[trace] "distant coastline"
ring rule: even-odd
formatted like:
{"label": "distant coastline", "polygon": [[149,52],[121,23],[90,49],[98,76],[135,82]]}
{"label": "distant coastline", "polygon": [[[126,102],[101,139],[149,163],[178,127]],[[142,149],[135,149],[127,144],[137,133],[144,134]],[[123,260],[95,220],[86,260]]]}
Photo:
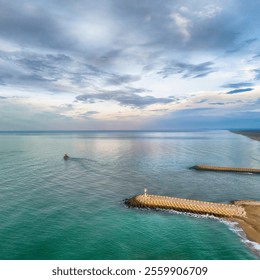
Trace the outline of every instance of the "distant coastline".
{"label": "distant coastline", "polygon": [[249,137],[251,139],[255,140],[260,141],[260,130],[236,130],[238,131],[231,130],[232,133],[234,133]]}

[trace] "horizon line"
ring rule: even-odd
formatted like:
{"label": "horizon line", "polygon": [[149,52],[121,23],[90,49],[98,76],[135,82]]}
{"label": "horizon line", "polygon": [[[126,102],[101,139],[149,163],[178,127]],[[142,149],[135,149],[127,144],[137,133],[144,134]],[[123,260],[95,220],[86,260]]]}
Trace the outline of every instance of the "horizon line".
{"label": "horizon line", "polygon": [[130,130],[124,129],[126,130],[112,130],[108,129],[94,130],[0,130],[0,133],[46,133],[51,132],[55,133],[72,132],[193,132],[214,131],[235,131],[260,131],[260,128],[242,128],[238,129],[228,128],[222,128],[214,129],[207,128],[203,129],[179,129],[173,130],[165,129],[159,130],[161,129],[154,129],[150,130],[148,129],[140,130],[142,129]]}

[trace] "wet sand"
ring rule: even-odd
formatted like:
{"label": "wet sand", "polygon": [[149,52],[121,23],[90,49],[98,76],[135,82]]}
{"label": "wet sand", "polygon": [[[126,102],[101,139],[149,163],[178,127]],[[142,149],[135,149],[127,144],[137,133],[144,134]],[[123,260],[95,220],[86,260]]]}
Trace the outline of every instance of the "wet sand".
{"label": "wet sand", "polygon": [[237,221],[238,222],[240,226],[246,234],[249,240],[256,242],[260,244],[260,201],[235,201],[234,204],[237,205],[241,206],[245,209],[246,213],[246,217],[244,218],[234,218],[233,220]]}
{"label": "wet sand", "polygon": [[256,130],[249,131],[249,130],[247,131],[232,131],[230,132],[246,136],[254,140],[260,141],[260,131],[254,131]]}

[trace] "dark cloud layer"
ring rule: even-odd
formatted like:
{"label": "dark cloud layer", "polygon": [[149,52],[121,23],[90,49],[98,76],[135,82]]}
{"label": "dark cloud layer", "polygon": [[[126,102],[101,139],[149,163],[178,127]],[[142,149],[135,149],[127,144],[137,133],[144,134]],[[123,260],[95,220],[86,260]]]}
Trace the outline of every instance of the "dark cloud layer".
{"label": "dark cloud layer", "polygon": [[253,83],[249,82],[242,82],[238,83],[229,83],[221,86],[224,88],[233,88],[235,89],[243,87],[249,87],[254,85]]}
{"label": "dark cloud layer", "polygon": [[[136,81],[140,80],[140,76],[127,74],[118,74],[111,72],[105,71],[99,67],[86,63],[85,60],[79,61],[74,58],[64,54],[40,54],[33,52],[17,52],[9,53],[0,51],[0,58],[4,63],[0,69],[0,84],[5,85],[20,85],[32,87],[39,87],[52,92],[67,91],[67,89],[57,86],[56,82],[65,79],[72,85],[76,85],[79,90],[89,86],[101,86],[120,86],[129,85]],[[131,88],[136,94],[147,90],[136,88]]]}
{"label": "dark cloud layer", "polygon": [[47,0],[45,4],[40,1],[20,1],[18,6],[17,2],[1,0],[0,3],[1,8],[0,11],[0,35],[1,37],[20,44],[24,46],[44,46],[50,48],[55,48],[63,49],[68,47],[71,43],[67,34],[58,18],[51,11]]}
{"label": "dark cloud layer", "polygon": [[140,96],[136,94],[130,92],[110,91],[112,92],[107,92],[95,94],[88,94],[80,95],[76,97],[76,100],[88,103],[94,103],[98,101],[114,101],[124,106],[128,106],[140,108],[155,104],[167,104],[175,101],[177,99],[171,98],[158,98],[151,96]]}
{"label": "dark cloud layer", "polygon": [[[234,2],[229,9],[222,8],[226,3],[222,1],[180,1],[167,1],[154,0],[152,4],[148,1],[117,0],[109,1],[101,0],[95,3],[91,0],[83,1],[63,1],[61,5],[59,0],[45,1],[19,1],[20,4],[10,1],[1,0],[0,23],[0,37],[7,39],[25,46],[43,47],[62,51],[77,52],[87,57],[98,58],[107,62],[123,55],[125,49],[137,45],[140,51],[148,53],[160,52],[170,54],[172,50],[187,51],[216,50],[237,51],[255,42],[257,38],[240,39],[242,31],[249,23],[249,19],[241,17],[238,21],[236,14],[250,12],[250,21],[257,17],[257,12],[260,12],[259,5],[245,4]],[[113,20],[115,24],[114,30],[107,30],[111,35],[111,43],[105,42],[97,47],[87,40],[83,41],[75,35],[76,23],[85,21],[85,31],[89,31],[94,25],[101,29]]]}
{"label": "dark cloud layer", "polygon": [[225,103],[223,102],[210,102],[207,104],[212,105],[225,105]]}
{"label": "dark cloud layer", "polygon": [[248,92],[253,90],[253,88],[240,88],[242,89],[237,89],[227,92],[227,94],[235,94],[239,93]]}
{"label": "dark cloud layer", "polygon": [[[22,83],[21,81],[49,83],[65,77],[69,79],[74,84],[85,86],[94,82],[100,83],[101,78],[104,85],[118,86],[141,80],[140,74],[120,73],[114,69],[114,62],[119,61],[125,65],[133,61],[142,65],[144,69],[150,69],[152,61],[162,70],[156,71],[163,77],[179,74],[184,78],[202,78],[218,70],[215,61],[209,61],[197,63],[190,63],[188,58],[179,60],[179,52],[223,51],[237,52],[256,42],[257,38],[240,38],[243,31],[249,20],[242,17],[238,22],[236,14],[250,12],[250,22],[256,17],[260,5],[244,4],[230,1],[230,9],[225,9],[225,1],[209,1],[203,0],[199,2],[189,1],[163,1],[155,0],[152,4],[148,1],[115,0],[111,1],[102,0],[95,2],[90,0],[84,1],[63,1],[62,7],[59,1],[20,1],[20,6],[11,1],[0,0],[0,38],[17,44],[25,49],[28,47],[36,52],[44,50],[50,54],[44,55],[39,53],[31,57],[29,51],[19,54],[20,58],[10,58],[22,67],[22,73],[9,79],[0,75],[0,84]],[[82,36],[76,36],[77,29],[82,26]],[[99,41],[98,36],[104,31],[104,40]],[[113,22],[112,28],[105,28]],[[85,36],[89,36],[85,40],[81,38]],[[80,65],[74,67],[80,61]],[[82,66],[86,63],[86,69]]]}

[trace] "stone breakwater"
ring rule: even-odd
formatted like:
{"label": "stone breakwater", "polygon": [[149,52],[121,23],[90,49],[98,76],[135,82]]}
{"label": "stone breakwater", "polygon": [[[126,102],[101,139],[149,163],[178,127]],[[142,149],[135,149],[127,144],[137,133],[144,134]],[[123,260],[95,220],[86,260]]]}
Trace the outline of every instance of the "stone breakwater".
{"label": "stone breakwater", "polygon": [[226,167],[217,166],[201,165],[196,165],[190,168],[192,169],[204,171],[214,171],[229,172],[233,172],[242,173],[240,172],[247,173],[256,173],[260,174],[260,169],[252,168],[244,168]]}
{"label": "stone breakwater", "polygon": [[163,196],[154,195],[146,194],[140,194],[142,195],[137,195],[127,200],[126,199],[126,203],[129,207],[150,208],[170,209],[182,212],[186,212],[200,214],[207,214],[219,217],[240,218],[246,218],[246,212],[244,208],[240,205],[219,203],[210,202],[193,200],[178,198]]}

